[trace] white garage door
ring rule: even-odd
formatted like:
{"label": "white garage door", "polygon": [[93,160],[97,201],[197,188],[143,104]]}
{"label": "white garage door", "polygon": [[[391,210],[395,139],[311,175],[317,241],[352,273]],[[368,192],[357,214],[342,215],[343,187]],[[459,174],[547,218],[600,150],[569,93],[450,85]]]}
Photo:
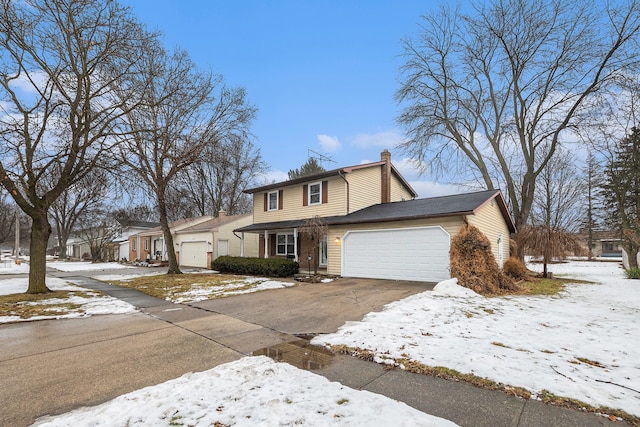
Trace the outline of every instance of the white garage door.
{"label": "white garage door", "polygon": [[185,266],[208,268],[207,261],[207,255],[208,247],[207,242],[182,242],[182,250],[180,256],[180,265]]}
{"label": "white garage door", "polygon": [[344,236],[342,246],[342,276],[347,277],[379,278],[384,279],[437,282],[450,278],[449,263],[450,236],[444,229],[439,227],[428,227],[376,230],[350,231]]}

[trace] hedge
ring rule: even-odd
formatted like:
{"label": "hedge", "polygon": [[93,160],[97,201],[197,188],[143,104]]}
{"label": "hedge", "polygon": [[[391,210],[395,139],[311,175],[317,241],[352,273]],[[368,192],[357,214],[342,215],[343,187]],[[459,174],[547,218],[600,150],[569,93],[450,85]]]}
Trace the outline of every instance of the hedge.
{"label": "hedge", "polygon": [[224,273],[259,275],[270,277],[289,277],[299,272],[299,264],[292,260],[280,258],[255,258],[243,257],[221,256],[212,262],[212,269]]}

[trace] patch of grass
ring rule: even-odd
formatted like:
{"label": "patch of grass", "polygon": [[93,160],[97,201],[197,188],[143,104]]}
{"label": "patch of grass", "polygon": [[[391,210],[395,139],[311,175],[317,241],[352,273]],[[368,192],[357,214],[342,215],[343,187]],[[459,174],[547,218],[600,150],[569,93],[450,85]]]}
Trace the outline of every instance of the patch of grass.
{"label": "patch of grass", "polygon": [[505,348],[512,348],[500,342],[497,342],[495,341],[491,343],[493,345]]}
{"label": "patch of grass", "polygon": [[576,359],[580,362],[593,366],[603,368],[605,368],[606,367],[599,362],[591,360],[587,358],[581,357],[577,357]]}
{"label": "patch of grass", "polygon": [[97,292],[71,291],[54,291],[42,294],[22,294],[0,295],[0,315],[5,316],[17,316],[23,319],[27,319],[39,316],[59,316],[72,312],[83,313],[81,304],[67,302],[63,301],[74,296],[79,297],[88,298],[101,294]]}
{"label": "patch of grass", "polygon": [[233,286],[232,291],[236,292],[244,290],[248,290],[258,286],[261,282],[257,281],[249,283],[244,283],[244,276],[240,276],[223,274],[181,274],[179,275],[164,275],[144,276],[122,281],[111,282],[116,285],[136,289],[148,295],[162,299],[174,301],[179,298],[181,294],[187,293],[196,290],[200,290],[206,293],[209,288],[208,298],[218,298],[224,296],[222,288],[226,286]]}
{"label": "patch of grass", "polygon": [[526,281],[519,284],[523,290],[522,295],[544,295],[548,296],[557,294],[563,290],[566,284],[587,284],[592,282],[566,278],[543,278],[530,276]]}
{"label": "patch of grass", "polygon": [[337,403],[338,405],[342,405],[348,402],[349,402],[349,400],[345,398],[343,398],[337,401]]}
{"label": "patch of grass", "polygon": [[628,279],[640,279],[640,267],[632,267],[634,268],[626,269],[625,272],[625,277]]}
{"label": "patch of grass", "polygon": [[543,403],[594,413],[608,414],[626,421],[632,425],[638,427],[640,426],[640,418],[630,414],[624,411],[603,406],[595,407],[589,404],[576,399],[569,398],[558,396],[547,390],[542,390],[538,396]]}

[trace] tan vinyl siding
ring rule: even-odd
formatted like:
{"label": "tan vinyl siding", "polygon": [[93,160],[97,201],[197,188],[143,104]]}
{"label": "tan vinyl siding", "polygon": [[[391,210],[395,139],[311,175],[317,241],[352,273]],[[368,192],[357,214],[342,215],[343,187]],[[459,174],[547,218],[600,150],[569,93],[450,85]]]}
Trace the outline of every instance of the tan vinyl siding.
{"label": "tan vinyl siding", "polygon": [[391,174],[391,202],[406,200],[411,200],[412,196],[410,192],[394,174]]}
{"label": "tan vinyl siding", "polygon": [[509,230],[496,201],[493,199],[480,208],[475,215],[470,215],[468,218],[469,223],[477,227],[486,235],[490,242],[492,251],[497,262],[499,262],[499,256],[498,239],[501,233],[502,235],[503,263],[509,257],[509,241],[510,237]]}
{"label": "tan vinyl siding", "polygon": [[[334,226],[330,226],[328,232],[328,257],[327,274],[341,275],[341,243],[344,236],[347,231],[385,229],[430,226],[440,226],[446,230],[452,237],[456,235],[463,224],[462,217],[451,217],[447,218],[422,219],[375,223]],[[336,242],[337,236],[341,242]],[[384,248],[379,249],[384,251]]]}
{"label": "tan vinyl siding", "polygon": [[350,213],[372,205],[381,203],[381,194],[382,190],[381,179],[381,167],[371,167],[355,170],[345,176],[349,182],[349,193],[350,191],[349,207]]}
{"label": "tan vinyl siding", "polygon": [[310,218],[317,215],[322,216],[346,215],[345,182],[339,177],[331,177],[326,180],[328,187],[327,196],[329,202],[307,206],[303,206],[303,184],[299,184],[291,186],[284,186],[282,196],[282,209],[274,211],[264,211],[264,192],[254,193],[254,223],[259,223]]}
{"label": "tan vinyl siding", "polygon": [[[229,244],[229,254],[233,256],[239,256],[241,252],[241,239],[237,237],[233,232],[234,229],[251,224],[251,216],[248,216],[246,220],[230,222],[219,227],[217,232],[215,234],[214,259],[218,257],[218,249],[217,240],[228,240]],[[244,257],[258,257],[258,234],[252,233],[244,233]],[[237,236],[242,236],[239,232]]]}

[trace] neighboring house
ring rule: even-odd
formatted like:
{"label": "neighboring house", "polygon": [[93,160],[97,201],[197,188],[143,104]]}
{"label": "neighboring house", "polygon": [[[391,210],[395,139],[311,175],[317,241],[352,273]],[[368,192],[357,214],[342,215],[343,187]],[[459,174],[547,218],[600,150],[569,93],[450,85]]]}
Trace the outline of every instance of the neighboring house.
{"label": "neighboring house", "polygon": [[138,221],[130,220],[125,220],[120,222],[121,228],[120,234],[113,240],[114,248],[114,260],[120,260],[126,258],[130,261],[130,246],[129,237],[158,226],[157,222]]}
{"label": "neighboring house", "polygon": [[[164,261],[168,260],[167,251],[164,240],[163,232],[160,226],[155,227],[129,236],[129,260],[133,261],[138,260],[143,261],[148,259],[155,261]],[[181,230],[204,222],[214,218],[211,216],[202,216],[200,217],[177,220],[169,224],[169,226],[172,236],[175,236],[176,232]]]}
{"label": "neighboring house", "polygon": [[257,235],[248,236],[244,242],[244,249],[239,235],[234,234],[234,229],[252,224],[252,214],[227,216],[224,211],[220,211],[218,217],[175,231],[174,239],[179,265],[183,266],[209,268],[211,267],[211,262],[220,256],[226,255],[256,257],[258,253],[258,239]]}
{"label": "neighboring house", "polygon": [[[309,258],[317,257],[327,273],[344,276],[423,281],[439,281],[449,278],[449,251],[451,239],[466,222],[476,226],[489,238],[494,255],[500,266],[509,256],[509,235],[516,230],[500,190],[495,190],[425,199],[415,199],[417,194],[391,163],[389,151],[385,150],[381,153],[381,161],[323,172],[305,177],[246,190],[253,198],[253,224],[237,229],[245,240],[247,233],[259,234],[259,257],[287,257],[297,260],[304,269]],[[314,242],[299,233],[307,218],[321,216],[327,226],[327,234],[321,242]]]}
{"label": "neighboring house", "polygon": [[[592,241],[591,248],[593,257],[618,258],[622,258],[623,254],[621,237],[619,231],[611,230],[592,230]],[[581,229],[579,233],[575,235],[583,249],[583,253],[588,253],[589,239],[588,230]]]}
{"label": "neighboring house", "polygon": [[91,259],[89,242],[84,238],[75,234],[70,236],[67,240],[66,247],[67,247],[66,251],[67,257],[76,259],[80,259],[89,260]]}

